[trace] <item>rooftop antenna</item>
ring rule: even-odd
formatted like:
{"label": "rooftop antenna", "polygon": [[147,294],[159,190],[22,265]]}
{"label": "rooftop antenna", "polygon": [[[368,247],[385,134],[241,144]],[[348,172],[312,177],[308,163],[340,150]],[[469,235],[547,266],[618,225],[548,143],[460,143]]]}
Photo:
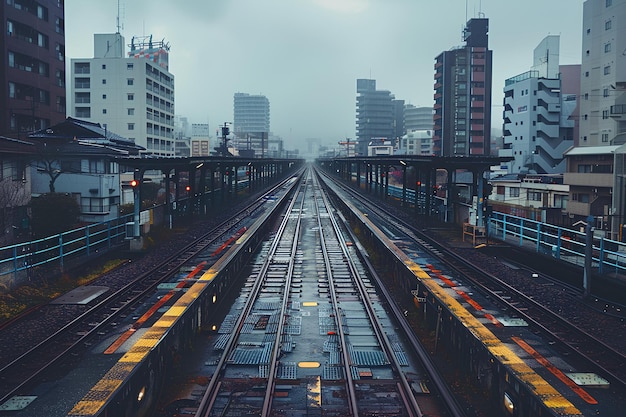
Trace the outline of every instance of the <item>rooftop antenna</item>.
{"label": "rooftop antenna", "polygon": [[119,34],[123,28],[123,23],[122,25],[120,17],[121,13],[121,9],[120,0],[118,0],[117,3],[117,12],[116,21],[117,33]]}

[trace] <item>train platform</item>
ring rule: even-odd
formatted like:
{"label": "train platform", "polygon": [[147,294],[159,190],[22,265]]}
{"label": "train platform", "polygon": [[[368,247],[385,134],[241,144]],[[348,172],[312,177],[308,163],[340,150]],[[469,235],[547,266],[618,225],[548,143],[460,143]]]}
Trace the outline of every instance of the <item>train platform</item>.
{"label": "train platform", "polygon": [[[385,216],[381,215],[344,195],[340,198],[364,213],[361,217],[362,221],[375,223],[377,229],[383,231],[385,246],[398,251],[400,258],[408,257],[403,263],[415,271],[421,282],[419,288],[427,292],[414,297],[415,308],[414,312],[437,328],[437,332],[445,334],[445,338],[434,345],[440,348],[445,344],[458,348],[459,344],[472,344],[478,340],[488,354],[482,359],[472,355],[465,358],[471,363],[477,378],[486,381],[503,376],[493,374],[492,360],[497,359],[508,371],[509,375],[519,382],[556,415],[595,415],[614,416],[626,409],[626,398],[620,387],[614,387],[605,379],[558,348],[556,343],[542,336],[522,319],[495,305],[493,301],[472,288],[458,273],[447,268],[436,255],[430,254],[414,244],[412,239],[403,235],[403,228],[394,226]],[[422,224],[421,229],[449,247],[456,248],[467,258],[482,253],[487,245],[483,242],[471,242],[464,238],[462,230],[428,219],[428,224]],[[440,322],[435,312],[425,313],[432,303],[431,296],[437,299],[434,303],[448,310]],[[456,321],[472,335],[470,339],[447,320]],[[511,387],[511,402],[522,401],[514,396],[520,392],[520,387]],[[495,240],[493,246],[499,246],[499,242]]]}
{"label": "train platform", "polygon": [[[514,362],[518,359],[548,384],[537,383],[536,389],[538,395],[543,396],[559,394],[583,415],[602,415],[611,416],[626,407],[623,397],[619,400],[610,388],[609,382],[568,358],[556,349],[553,342],[542,337],[531,330],[523,319],[513,316],[494,305],[492,301],[474,290],[453,272],[447,270],[439,265],[436,259],[427,259],[417,254],[419,249],[404,246],[403,250],[443,289],[446,294],[457,302],[458,306],[448,306],[459,317],[469,312],[488,332],[476,329],[476,336],[486,344],[494,344],[494,351],[499,352],[505,360]],[[492,341],[490,334],[496,337],[498,341]],[[489,368],[488,363],[484,363],[485,369]],[[492,377],[486,373],[485,378]]]}

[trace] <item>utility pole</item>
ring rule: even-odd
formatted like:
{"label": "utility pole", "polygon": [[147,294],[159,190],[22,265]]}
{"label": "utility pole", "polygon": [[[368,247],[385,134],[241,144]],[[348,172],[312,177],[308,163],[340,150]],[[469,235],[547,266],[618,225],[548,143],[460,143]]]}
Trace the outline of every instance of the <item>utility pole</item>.
{"label": "utility pole", "polygon": [[229,122],[224,122],[224,124],[221,128],[222,141],[219,147],[213,148],[217,151],[218,155],[225,156],[233,156],[228,150],[228,146],[227,144],[228,140],[227,136],[229,135],[230,131],[229,127],[227,126],[231,123]]}

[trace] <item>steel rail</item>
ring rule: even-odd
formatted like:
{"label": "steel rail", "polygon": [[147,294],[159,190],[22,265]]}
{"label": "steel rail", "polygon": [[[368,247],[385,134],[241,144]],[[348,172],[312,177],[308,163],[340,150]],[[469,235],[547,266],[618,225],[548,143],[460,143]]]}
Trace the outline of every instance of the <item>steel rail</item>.
{"label": "steel rail", "polygon": [[[411,416],[423,417],[423,413],[418,404],[413,394],[409,383],[397,359],[388,337],[386,335],[373,307],[373,304],[362,279],[358,271],[354,260],[350,252],[347,244],[341,232],[341,228],[334,216],[328,216],[332,225],[350,270],[353,281],[356,285],[371,324],[380,345],[392,364],[397,377],[401,380],[397,384],[407,412]],[[322,193],[322,197],[327,207],[331,206],[326,195]]]}
{"label": "steel rail", "polygon": [[[373,278],[376,283],[379,290],[388,302],[392,313],[397,323],[402,329],[414,351],[417,355],[427,373],[452,416],[457,417],[465,417],[466,413],[435,364],[430,357],[428,351],[422,344],[416,336],[413,330],[405,318],[401,308],[388,290],[372,264],[367,253],[363,247],[357,245],[357,248],[361,254],[361,258],[371,272]],[[353,190],[340,183],[336,182],[322,171],[316,169],[316,174],[326,183],[331,180],[334,185],[339,187],[346,192],[352,197],[368,207],[373,207],[367,200]],[[354,241],[358,241],[352,230],[348,228],[348,232]],[[385,211],[384,213],[391,217],[391,213]],[[381,210],[377,205],[375,210]]]}
{"label": "steel rail", "polygon": [[[246,318],[250,313],[261,290],[264,282],[264,278],[271,265],[272,256],[276,251],[280,244],[281,237],[285,231],[290,218],[288,214],[282,219],[275,236],[271,243],[267,256],[257,274],[247,299],[238,318],[235,323],[234,329],[225,345],[224,350],[216,365],[216,369],[209,382],[197,409],[195,417],[200,417],[209,416],[219,392],[221,380],[226,368],[228,359],[234,350],[237,343]],[[286,211],[291,212],[297,200],[293,196]]]}

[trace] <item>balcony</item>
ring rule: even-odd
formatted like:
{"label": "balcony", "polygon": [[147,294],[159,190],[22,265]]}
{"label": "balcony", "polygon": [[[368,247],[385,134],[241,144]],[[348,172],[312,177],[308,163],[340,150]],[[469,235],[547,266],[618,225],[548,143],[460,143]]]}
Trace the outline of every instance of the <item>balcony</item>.
{"label": "balcony", "polygon": [[614,105],[610,107],[610,116],[615,119],[622,119],[626,113],[626,105],[621,104],[619,105]]}
{"label": "balcony", "polygon": [[579,173],[565,172],[563,181],[565,184],[578,186],[599,187],[603,187],[612,188],[613,184],[613,174],[607,173],[600,173],[596,174],[592,173]]}

